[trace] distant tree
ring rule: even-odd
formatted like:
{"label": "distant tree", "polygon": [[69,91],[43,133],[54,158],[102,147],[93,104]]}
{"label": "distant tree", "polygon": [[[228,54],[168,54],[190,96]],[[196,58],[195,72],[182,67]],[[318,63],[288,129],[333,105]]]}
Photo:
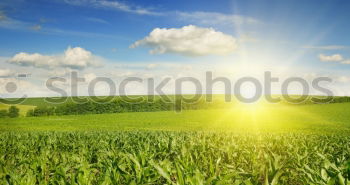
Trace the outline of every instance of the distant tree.
{"label": "distant tree", "polygon": [[11,106],[8,111],[8,115],[10,118],[14,118],[19,117],[19,109],[15,106]]}
{"label": "distant tree", "polygon": [[0,110],[0,118],[4,118],[8,116],[8,114],[7,110]]}
{"label": "distant tree", "polygon": [[47,106],[49,107],[41,106],[39,107],[37,107],[33,110],[27,112],[27,116],[37,116],[35,117],[42,116],[51,116],[55,114],[55,108],[53,107]]}
{"label": "distant tree", "polygon": [[26,116],[27,117],[33,117],[34,115],[34,111],[35,110],[31,109],[27,111]]}

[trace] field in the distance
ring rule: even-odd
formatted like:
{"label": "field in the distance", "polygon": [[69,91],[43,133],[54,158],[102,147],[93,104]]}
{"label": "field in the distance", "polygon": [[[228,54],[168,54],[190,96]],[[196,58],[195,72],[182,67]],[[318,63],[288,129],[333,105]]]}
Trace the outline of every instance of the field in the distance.
{"label": "field in the distance", "polygon": [[298,131],[307,132],[343,132],[347,133],[350,129],[350,103],[340,103],[338,104],[310,105],[295,106],[281,105],[237,105],[229,109],[194,110],[190,110],[179,112],[172,111],[150,112],[140,112],[109,114],[98,114],[36,117],[22,117],[14,119],[9,118],[5,119],[0,119],[0,130],[25,131],[95,131],[142,130],[189,131],[222,131],[235,132],[256,131],[279,132],[283,131],[290,132]]}
{"label": "field in the distance", "polygon": [[312,105],[274,105],[260,104],[250,105],[238,104],[229,109],[197,110],[189,110],[178,113],[172,111],[154,112],[145,112],[38,117],[25,117],[0,119],[0,184],[197,184],[348,184],[350,176],[350,102],[336,104]]}

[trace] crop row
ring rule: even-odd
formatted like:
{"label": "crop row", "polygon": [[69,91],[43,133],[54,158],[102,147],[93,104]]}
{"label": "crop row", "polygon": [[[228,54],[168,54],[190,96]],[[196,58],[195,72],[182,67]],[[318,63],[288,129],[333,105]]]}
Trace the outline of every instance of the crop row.
{"label": "crop row", "polygon": [[338,135],[286,134],[244,134],[197,132],[166,132],[133,131],[129,132],[0,132],[0,184],[347,184],[350,177],[350,137]]}

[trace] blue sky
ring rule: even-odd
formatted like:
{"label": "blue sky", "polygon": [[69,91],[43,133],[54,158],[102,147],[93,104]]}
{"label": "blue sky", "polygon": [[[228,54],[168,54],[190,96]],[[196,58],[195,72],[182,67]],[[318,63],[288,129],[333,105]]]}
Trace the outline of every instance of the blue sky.
{"label": "blue sky", "polygon": [[[135,68],[141,68],[148,65],[158,66],[163,65],[170,66],[175,65],[192,67],[188,74],[199,73],[214,67],[218,74],[228,73],[227,69],[234,68],[242,68],[243,72],[246,68],[256,68],[256,71],[275,68],[285,68],[292,75],[324,75],[343,79],[350,79],[347,74],[350,69],[350,27],[349,16],[350,2],[345,0],[336,0],[332,1],[322,0],[236,0],[218,1],[196,0],[153,0],[149,1],[133,0],[34,0],[30,1],[22,0],[1,0],[0,5],[0,54],[2,61],[1,73],[17,72],[48,73],[57,70],[79,70],[83,74],[106,75],[112,73],[107,70],[118,66],[125,66],[121,71],[132,74],[149,73],[160,75],[160,69],[152,68],[153,71],[135,71]],[[84,67],[74,64],[60,61],[60,56],[70,48],[79,47],[97,57],[104,67],[97,69],[84,63]],[[209,43],[214,41],[197,43],[195,37],[190,42],[185,32],[186,28],[190,29],[197,34],[190,36],[201,38],[201,34],[209,33],[211,28],[217,40],[223,39],[222,43]],[[156,35],[149,40],[145,39],[157,28],[165,29],[161,38]],[[177,39],[188,44],[178,43],[170,34],[177,35],[181,32],[184,38]],[[165,70],[164,74],[178,75],[184,71]],[[32,62],[35,53],[39,54],[40,58]],[[26,53],[19,58],[18,53]],[[195,51],[196,44],[201,44]],[[51,58],[54,63],[47,63]],[[137,41],[141,43],[132,47]],[[232,38],[232,42],[227,42]]]}
{"label": "blue sky", "polygon": [[[143,49],[128,51],[128,46],[135,41],[144,37],[155,28],[177,28],[191,24],[216,28],[223,32],[237,36],[237,31],[229,25],[217,25],[213,24],[203,25],[198,22],[181,20],[180,16],[176,16],[176,12],[215,12],[225,14],[231,14],[250,17],[260,21],[265,25],[255,26],[255,30],[247,25],[244,31],[254,33],[258,37],[264,37],[268,39],[283,39],[289,41],[293,44],[303,44],[315,39],[319,45],[346,45],[350,40],[347,34],[350,30],[348,18],[349,14],[350,2],[346,1],[261,1],[257,0],[253,1],[180,1],[159,0],[155,1],[121,1],[126,5],[133,7],[140,7],[162,15],[141,15],[137,13],[127,12],[113,8],[103,7],[96,8],[89,1],[57,0],[51,1],[39,0],[29,1],[14,0],[9,1],[5,0],[0,5],[1,11],[9,18],[20,21],[34,27],[40,25],[41,29],[36,31],[23,27],[16,29],[0,29],[0,39],[8,44],[1,46],[0,55],[9,56],[22,51],[32,52],[53,53],[58,52],[70,45],[78,45],[91,50],[95,53],[113,59],[117,57],[130,60],[136,56],[148,57]],[[112,52],[113,47],[120,50],[129,55],[124,55]],[[320,34],[321,39],[316,38]]]}

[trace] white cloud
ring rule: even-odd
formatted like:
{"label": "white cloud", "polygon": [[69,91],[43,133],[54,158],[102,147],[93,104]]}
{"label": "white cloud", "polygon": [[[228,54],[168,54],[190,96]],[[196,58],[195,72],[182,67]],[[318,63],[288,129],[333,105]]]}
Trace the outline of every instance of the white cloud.
{"label": "white cloud", "polygon": [[0,69],[0,77],[7,77],[15,75],[14,74],[14,72],[8,69]]}
{"label": "white cloud", "polygon": [[308,49],[323,50],[340,50],[348,48],[346,46],[338,45],[326,45],[324,46],[303,46],[304,49]]}
{"label": "white cloud", "polygon": [[337,82],[346,83],[350,82],[350,77],[346,76],[341,76],[337,78],[336,79]]}
{"label": "white cloud", "polygon": [[147,46],[153,48],[150,52],[152,54],[175,53],[183,55],[192,56],[215,55],[225,55],[231,53],[237,49],[237,42],[235,38],[231,36],[215,30],[212,28],[206,28],[198,27],[193,25],[189,25],[181,28],[155,28],[149,35],[143,39],[136,42],[129,47],[134,48],[141,46]]}
{"label": "white cloud", "polygon": [[325,62],[341,62],[343,59],[342,55],[338,54],[331,55],[329,56],[322,54],[320,54],[319,57],[320,61]]}
{"label": "white cloud", "polygon": [[197,23],[195,24],[210,25],[223,25],[232,24],[236,25],[249,24],[256,24],[260,22],[254,18],[242,16],[241,15],[225,14],[214,12],[177,12],[178,18],[183,21]]}
{"label": "white cloud", "polygon": [[152,10],[138,6],[135,6],[124,3],[118,1],[98,0],[65,0],[64,2],[72,5],[83,6],[88,6],[96,8],[102,8],[116,10],[131,13],[142,15],[161,15],[161,13],[152,11]]}
{"label": "white cloud", "polygon": [[319,57],[320,61],[325,62],[334,62],[342,64],[350,64],[350,59],[345,59],[342,55],[338,54],[331,55],[329,56],[322,54],[320,54]]}
{"label": "white cloud", "polygon": [[343,64],[350,64],[350,59],[348,59],[341,62]]}
{"label": "white cloud", "polygon": [[154,69],[160,65],[158,64],[150,63],[152,64],[149,64],[145,67],[148,69]]}
{"label": "white cloud", "polygon": [[70,73],[74,70],[67,68],[55,68],[57,69],[53,69],[48,72],[49,73],[45,75],[48,75],[44,77],[50,76],[48,77],[66,77],[70,75]]}
{"label": "white cloud", "polygon": [[93,80],[96,79],[97,76],[93,73],[86,73],[88,74],[84,74],[84,76],[85,82],[89,83]]}
{"label": "white cloud", "polygon": [[63,55],[56,55],[50,56],[46,55],[42,55],[38,53],[31,54],[23,52],[17,54],[7,61],[10,63],[24,66],[31,66],[39,68],[44,68],[51,69],[59,67],[75,69],[83,69],[89,67],[96,67],[101,65],[101,59],[93,55],[91,52],[79,47],[71,48],[69,47],[64,53]]}

